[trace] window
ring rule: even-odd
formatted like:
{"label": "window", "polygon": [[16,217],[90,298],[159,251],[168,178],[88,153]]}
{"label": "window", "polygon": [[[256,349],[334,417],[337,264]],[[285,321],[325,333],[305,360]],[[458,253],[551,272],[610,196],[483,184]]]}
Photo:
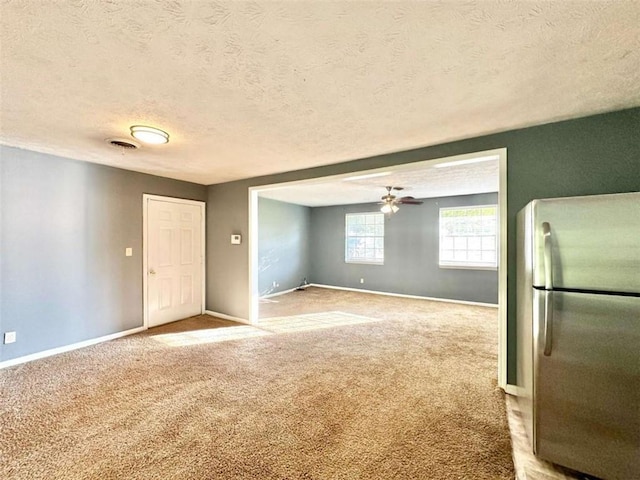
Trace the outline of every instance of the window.
{"label": "window", "polygon": [[440,236],[439,265],[443,267],[486,268],[497,268],[497,205],[445,208],[440,208],[439,225]]}
{"label": "window", "polygon": [[384,264],[384,214],[380,213],[359,213],[357,214],[346,214],[345,221],[346,225],[345,234],[345,262],[350,263],[359,263]]}

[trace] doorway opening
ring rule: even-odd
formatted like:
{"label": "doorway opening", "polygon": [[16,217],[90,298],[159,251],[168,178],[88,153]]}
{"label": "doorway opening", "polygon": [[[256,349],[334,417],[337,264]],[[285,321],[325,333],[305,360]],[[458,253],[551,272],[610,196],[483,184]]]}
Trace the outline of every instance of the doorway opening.
{"label": "doorway opening", "polygon": [[[425,195],[415,188],[417,178],[423,178],[426,182],[432,172],[438,172],[441,177],[452,176],[451,172],[457,171],[470,176],[471,184],[481,183],[469,172],[477,172],[493,163],[495,167],[494,187],[484,192],[497,192],[498,218],[498,256],[497,260],[498,294],[498,384],[506,389],[507,355],[507,216],[507,153],[506,148],[477,152],[461,155],[337,175],[249,188],[249,273],[250,323],[258,323],[260,316],[260,302],[265,296],[260,288],[261,262],[259,247],[259,198],[281,199],[292,198],[299,194],[307,195],[306,204],[314,203],[317,207],[328,201],[330,205],[373,203],[378,202],[381,194],[377,187],[390,185],[409,187],[405,193],[417,198],[434,197],[445,197],[446,193],[433,191]],[[365,200],[362,195],[365,190],[370,196]],[[461,193],[481,193],[476,190]],[[281,196],[293,192],[293,197]],[[456,191],[453,195],[460,195],[460,191]]]}

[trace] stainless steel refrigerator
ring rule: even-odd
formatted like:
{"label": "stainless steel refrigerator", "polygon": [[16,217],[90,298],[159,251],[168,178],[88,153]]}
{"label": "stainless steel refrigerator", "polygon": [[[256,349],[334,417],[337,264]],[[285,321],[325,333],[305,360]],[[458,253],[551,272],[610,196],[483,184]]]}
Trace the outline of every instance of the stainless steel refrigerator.
{"label": "stainless steel refrigerator", "polygon": [[534,200],[518,214],[517,324],[518,348],[518,401],[534,453],[541,458],[586,473],[608,479],[640,479],[640,193],[619,194]]}

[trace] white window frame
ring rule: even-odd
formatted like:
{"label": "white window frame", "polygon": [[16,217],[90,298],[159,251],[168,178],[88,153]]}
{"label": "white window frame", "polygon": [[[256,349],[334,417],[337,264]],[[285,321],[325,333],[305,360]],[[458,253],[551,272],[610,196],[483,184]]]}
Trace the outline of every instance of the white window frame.
{"label": "white window frame", "polygon": [[[497,204],[489,204],[487,205],[468,205],[452,207],[443,207],[439,209],[439,268],[446,268],[477,269],[492,270],[496,270],[498,265],[499,257],[499,244],[498,240],[499,232],[499,208]],[[495,212],[495,219],[493,222],[493,231],[490,233],[479,231],[473,231],[473,226],[471,225],[468,232],[446,235],[445,229],[443,225],[443,212],[456,210],[463,211],[484,209],[487,208],[493,208]],[[490,251],[496,252],[492,261],[474,260],[453,260],[451,259],[443,260],[443,252],[457,250],[469,252],[470,250],[479,252]],[[469,239],[478,239],[479,248],[469,249]],[[488,237],[493,237],[493,242],[491,242],[491,248],[485,248]],[[455,246],[456,239],[461,239],[459,240],[466,245],[462,248]],[[448,238],[452,239],[450,244],[445,245]],[[446,246],[451,246],[451,248],[443,248]],[[480,225],[480,230],[485,226]]]}
{"label": "white window frame", "polygon": [[[384,214],[379,212],[364,212],[360,213],[349,213],[345,214],[345,263],[379,265],[384,265]],[[356,258],[350,256],[349,247],[349,240],[352,238],[373,239],[373,243],[378,243],[377,240],[381,239],[382,247],[376,246],[366,249],[373,251],[375,256],[375,249],[382,249],[382,256],[381,260],[374,257]],[[349,234],[349,219],[354,218],[360,216],[372,218],[375,218],[375,223],[369,225],[382,226],[382,235],[376,234]]]}

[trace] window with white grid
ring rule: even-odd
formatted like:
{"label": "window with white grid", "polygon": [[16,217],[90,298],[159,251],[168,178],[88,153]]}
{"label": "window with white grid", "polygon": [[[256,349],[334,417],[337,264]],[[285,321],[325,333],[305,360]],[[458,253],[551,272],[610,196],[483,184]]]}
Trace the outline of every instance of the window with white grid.
{"label": "window with white grid", "polygon": [[345,215],[345,262],[350,263],[359,263],[380,264],[384,264],[384,214],[380,213],[354,213]]}
{"label": "window with white grid", "polygon": [[498,246],[497,237],[497,205],[441,208],[439,218],[440,243],[439,250],[439,266],[444,267],[481,268],[497,268]]}

